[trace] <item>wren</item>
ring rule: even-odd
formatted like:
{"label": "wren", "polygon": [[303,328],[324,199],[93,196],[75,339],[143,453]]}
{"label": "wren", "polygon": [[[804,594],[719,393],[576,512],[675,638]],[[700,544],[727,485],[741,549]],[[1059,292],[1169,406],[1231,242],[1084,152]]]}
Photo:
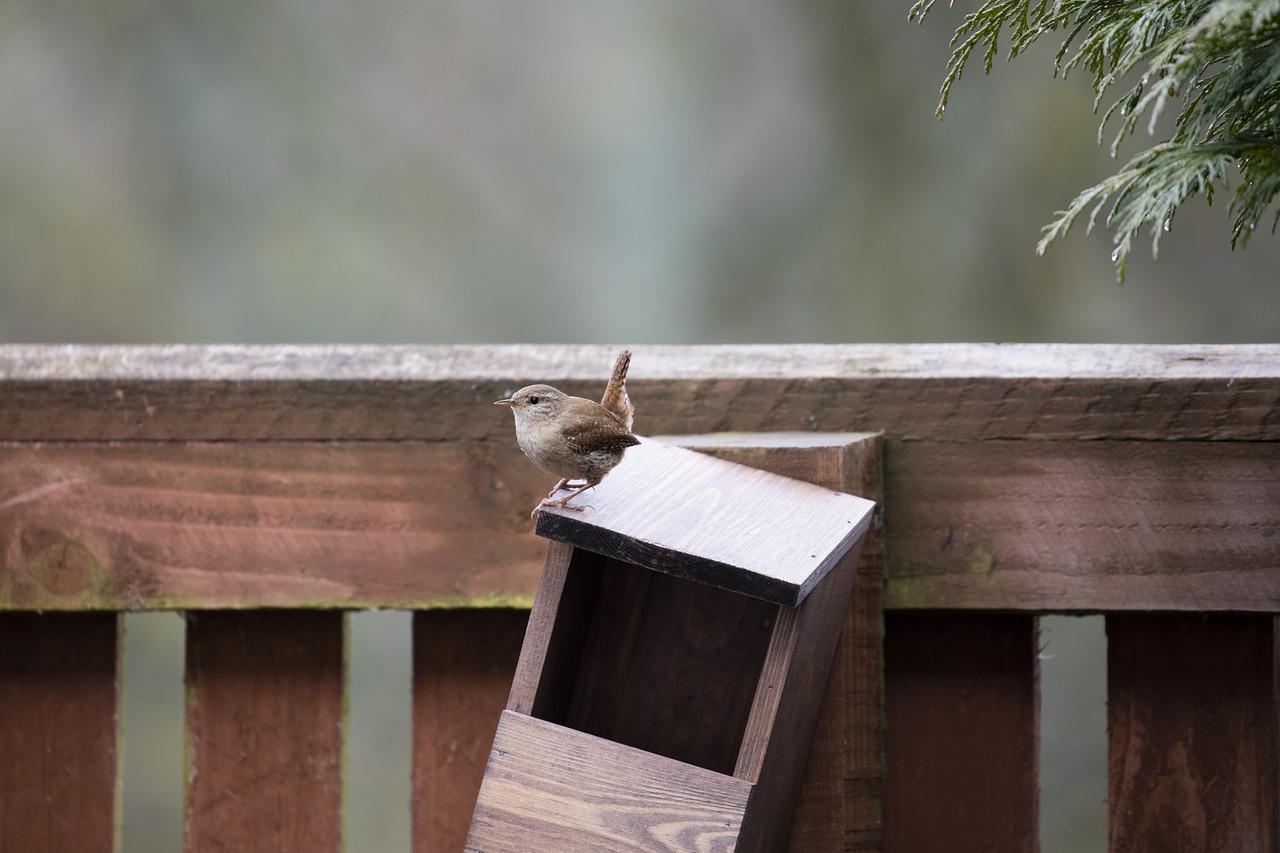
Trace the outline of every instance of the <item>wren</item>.
{"label": "wren", "polygon": [[[562,478],[534,510],[535,515],[543,506],[559,506],[574,510],[583,509],[568,502],[598,484],[622,459],[627,448],[640,443],[631,430],[634,412],[625,384],[631,353],[623,350],[618,356],[610,379],[600,403],[567,394],[549,385],[541,384],[527,386],[494,404],[511,408],[514,416],[518,446],[542,471]],[[564,497],[552,499],[557,492],[567,487],[571,490]]]}

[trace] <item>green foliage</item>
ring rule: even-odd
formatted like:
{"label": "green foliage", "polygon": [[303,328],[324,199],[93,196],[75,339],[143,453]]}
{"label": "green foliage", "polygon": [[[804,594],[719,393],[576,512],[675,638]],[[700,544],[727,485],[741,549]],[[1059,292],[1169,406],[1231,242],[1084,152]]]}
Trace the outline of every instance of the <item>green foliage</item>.
{"label": "green foliage", "polygon": [[[1112,258],[1123,281],[1133,240],[1143,227],[1151,228],[1153,256],[1181,203],[1200,193],[1212,204],[1214,187],[1235,188],[1231,198],[1232,246],[1245,245],[1280,190],[1280,0],[1025,0],[986,0],[978,10],[967,15],[954,36],[937,113],[941,119],[952,88],[975,52],[980,50],[986,73],[993,67],[1002,33],[1008,33],[1010,60],[1046,33],[1055,32],[1064,36],[1055,58],[1054,76],[1082,68],[1092,75],[1096,110],[1103,113],[1097,136],[1102,145],[1108,127],[1113,127],[1112,155],[1145,117],[1149,134],[1157,135],[1162,114],[1173,103],[1180,107],[1169,136],[1133,158],[1112,177],[1080,193],[1046,228],[1037,249],[1041,253],[1085,214],[1087,231],[1093,228],[1103,210],[1115,244]],[[918,0],[908,17],[923,20],[936,0]],[[1273,234],[1280,219],[1278,209],[1269,222]]]}

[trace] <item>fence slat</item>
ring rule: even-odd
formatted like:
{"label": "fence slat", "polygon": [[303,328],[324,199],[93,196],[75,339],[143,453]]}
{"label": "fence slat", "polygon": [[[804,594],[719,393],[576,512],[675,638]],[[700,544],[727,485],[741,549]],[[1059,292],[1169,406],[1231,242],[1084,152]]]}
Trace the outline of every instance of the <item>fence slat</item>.
{"label": "fence slat", "polygon": [[418,853],[455,853],[463,848],[500,715],[506,704],[529,615],[521,609],[419,611],[414,614],[413,641],[413,852]]}
{"label": "fence slat", "polygon": [[887,761],[884,838],[886,853],[1032,853],[1038,849],[1038,658],[1036,617],[1016,614],[920,614],[886,613],[885,667],[886,671]]}
{"label": "fence slat", "polygon": [[185,848],[192,853],[214,850],[265,850],[306,853],[338,852],[341,844],[342,732],[344,713],[345,616],[339,611],[260,611],[199,613],[188,616],[186,680],[188,751]]}
{"label": "fence slat", "polygon": [[1110,850],[1131,853],[1226,851],[1270,851],[1276,849],[1279,741],[1277,730],[1276,653],[1276,618],[1269,616],[1238,614],[1207,615],[1156,613],[1107,616],[1108,666]]}
{"label": "fence slat", "polygon": [[0,850],[28,853],[61,853],[65,851],[108,853],[117,849],[117,782],[119,767],[120,701],[120,625],[117,613],[58,614],[0,613]]}

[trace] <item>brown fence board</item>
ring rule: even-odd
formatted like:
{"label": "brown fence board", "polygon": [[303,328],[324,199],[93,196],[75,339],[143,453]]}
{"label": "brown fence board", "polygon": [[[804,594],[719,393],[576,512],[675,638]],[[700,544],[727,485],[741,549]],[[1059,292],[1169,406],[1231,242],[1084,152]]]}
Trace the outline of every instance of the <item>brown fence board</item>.
{"label": "brown fence board", "polygon": [[[635,346],[630,385],[641,433],[787,430],[870,431],[939,438],[1096,438],[1280,440],[1280,349],[1274,346],[1120,346],[925,344],[913,345]],[[6,405],[0,409],[0,440],[489,440],[509,437],[510,421],[485,407],[527,382],[548,381],[571,392],[599,396],[615,352],[610,346],[528,346],[320,347],[0,347],[0,376],[5,380]]]}
{"label": "brown fence board", "polygon": [[500,714],[505,707],[529,614],[522,609],[420,611],[414,615],[413,747],[412,848],[415,853],[455,853],[463,848]]}
{"label": "brown fence board", "polygon": [[0,850],[27,853],[110,853],[118,848],[117,819],[117,783],[119,768],[121,646],[118,614],[64,614],[0,613]]}
{"label": "brown fence board", "polygon": [[884,806],[884,853],[1035,853],[1038,849],[1038,658],[1036,617],[1018,614],[934,614],[892,613],[886,614],[885,660],[887,733],[886,744],[887,773]]}
{"label": "brown fence board", "polygon": [[1235,851],[1273,851],[1277,844],[1280,744],[1277,727],[1276,617],[1241,614],[1125,614],[1107,616],[1110,756],[1110,850],[1132,853]]}
{"label": "brown fence board", "polygon": [[529,603],[541,558],[540,540],[530,534],[529,508],[545,490],[545,476],[522,459],[509,461],[482,444],[398,442],[304,443],[202,443],[0,445],[0,607],[17,609],[429,606]]}
{"label": "brown fence board", "polygon": [[1040,611],[1191,610],[1280,611],[1280,444],[1215,442],[1137,442],[1119,441],[954,443],[891,441],[886,453],[888,585],[887,608],[966,608]]}
{"label": "brown fence board", "polygon": [[214,612],[188,615],[186,684],[188,753],[185,849],[191,853],[215,850],[269,850],[284,853],[337,853],[341,846],[342,773],[344,701],[345,616],[339,612],[261,610],[248,612]]}
{"label": "brown fence board", "polygon": [[[549,484],[507,437],[501,442],[339,442],[0,444],[0,609],[131,609],[247,607],[352,607],[529,606],[538,575],[544,543],[531,533],[528,511]],[[1132,609],[1280,610],[1280,444],[1265,442],[929,442],[892,440],[887,445],[885,513],[888,572],[887,607],[1090,611]]]}

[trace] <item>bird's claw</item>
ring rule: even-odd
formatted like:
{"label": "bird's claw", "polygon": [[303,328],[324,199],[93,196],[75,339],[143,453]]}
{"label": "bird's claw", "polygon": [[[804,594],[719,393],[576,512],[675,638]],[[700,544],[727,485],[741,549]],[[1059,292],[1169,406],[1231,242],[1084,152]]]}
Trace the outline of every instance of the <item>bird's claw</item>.
{"label": "bird's claw", "polygon": [[577,505],[572,505],[567,502],[569,499],[576,496],[579,492],[574,492],[564,498],[553,500],[549,498],[542,500],[539,504],[535,506],[531,512],[530,518],[536,520],[541,509],[545,506],[556,506],[578,512],[584,511],[585,507]]}

